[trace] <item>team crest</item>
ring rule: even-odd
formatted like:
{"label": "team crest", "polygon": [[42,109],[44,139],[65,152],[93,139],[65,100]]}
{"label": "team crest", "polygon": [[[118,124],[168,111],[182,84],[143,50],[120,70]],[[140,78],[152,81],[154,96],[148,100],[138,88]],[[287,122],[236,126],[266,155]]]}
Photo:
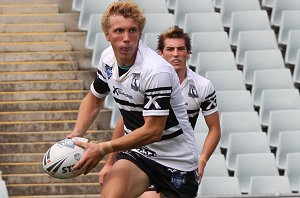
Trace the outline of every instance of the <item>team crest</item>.
{"label": "team crest", "polygon": [[192,80],[189,80],[189,89],[188,96],[193,98],[197,98],[198,96],[198,95],[195,84],[194,83]]}
{"label": "team crest", "polygon": [[133,91],[138,91],[139,89],[139,84],[140,74],[133,74],[132,82],[131,85],[131,89],[135,90]]}
{"label": "team crest", "polygon": [[111,78],[112,74],[112,67],[111,67],[107,65],[105,65],[105,71],[108,78],[109,80]]}

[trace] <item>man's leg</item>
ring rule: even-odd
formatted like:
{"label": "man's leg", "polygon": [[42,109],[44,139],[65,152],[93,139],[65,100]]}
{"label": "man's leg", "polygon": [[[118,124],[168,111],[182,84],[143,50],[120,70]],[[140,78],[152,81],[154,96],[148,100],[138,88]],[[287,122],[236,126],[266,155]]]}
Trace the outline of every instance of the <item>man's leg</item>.
{"label": "man's leg", "polygon": [[115,162],[111,169],[108,173],[104,180],[104,184],[103,185],[101,194],[101,198],[135,198],[142,194],[148,188],[150,184],[150,180],[146,173],[139,169],[135,164],[128,160],[121,159]]}

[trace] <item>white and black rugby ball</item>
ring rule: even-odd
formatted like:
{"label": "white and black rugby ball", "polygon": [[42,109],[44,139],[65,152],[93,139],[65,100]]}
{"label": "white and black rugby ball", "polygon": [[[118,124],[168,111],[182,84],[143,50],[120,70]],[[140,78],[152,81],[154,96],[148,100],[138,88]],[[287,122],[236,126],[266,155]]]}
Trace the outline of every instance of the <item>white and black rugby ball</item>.
{"label": "white and black rugby ball", "polygon": [[74,145],[74,141],[88,142],[88,139],[79,137],[73,137],[75,138],[64,139],[59,141],[50,147],[43,157],[43,168],[47,174],[48,174],[53,177],[61,179],[66,179],[76,177],[76,174],[77,170],[72,170],[72,168],[80,159],[84,152],[84,148]]}

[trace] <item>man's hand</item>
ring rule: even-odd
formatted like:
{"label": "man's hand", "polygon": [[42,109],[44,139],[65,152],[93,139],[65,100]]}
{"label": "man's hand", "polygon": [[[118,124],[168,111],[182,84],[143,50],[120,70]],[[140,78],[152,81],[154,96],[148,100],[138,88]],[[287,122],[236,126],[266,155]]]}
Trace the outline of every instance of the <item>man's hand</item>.
{"label": "man's hand", "polygon": [[68,138],[79,137],[83,137],[84,135],[84,133],[76,132],[74,131],[72,132],[65,137]]}
{"label": "man's hand", "polygon": [[102,186],[103,185],[104,179],[107,174],[110,170],[112,166],[107,164],[106,163],[99,173],[99,182]]}
{"label": "man's hand", "polygon": [[73,142],[78,146],[82,147],[86,150],[81,158],[75,165],[72,169],[74,170],[79,169],[76,175],[87,174],[103,159],[104,155],[101,154],[99,150],[99,144],[91,143],[85,143],[77,141]]}

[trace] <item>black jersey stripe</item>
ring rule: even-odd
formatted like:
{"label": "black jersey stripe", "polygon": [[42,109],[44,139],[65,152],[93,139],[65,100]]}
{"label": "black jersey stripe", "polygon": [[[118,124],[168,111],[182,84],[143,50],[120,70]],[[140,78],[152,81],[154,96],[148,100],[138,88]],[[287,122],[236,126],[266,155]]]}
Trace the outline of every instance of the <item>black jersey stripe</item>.
{"label": "black jersey stripe", "polygon": [[182,129],[180,129],[177,131],[167,135],[163,135],[161,139],[162,140],[164,140],[174,138],[182,134],[183,134],[183,133]]}
{"label": "black jersey stripe", "polygon": [[189,116],[189,120],[191,124],[193,129],[194,129],[197,121],[197,119],[199,115],[198,113],[197,115],[190,117]]}
{"label": "black jersey stripe", "polygon": [[198,113],[200,109],[195,109],[191,110],[187,110],[187,113],[190,114]]}
{"label": "black jersey stripe", "polygon": [[148,89],[144,91],[147,92],[154,92],[161,91],[170,90],[171,92],[172,88],[173,87],[157,87],[159,88]]}
{"label": "black jersey stripe", "polygon": [[206,97],[205,100],[208,100],[212,98],[210,97],[215,98],[216,96],[216,92],[214,91]]}
{"label": "black jersey stripe", "polygon": [[179,123],[175,114],[172,108],[171,108],[169,112],[169,113],[166,124],[164,130],[167,130],[175,126],[178,126],[179,124]]}
{"label": "black jersey stripe", "polygon": [[124,123],[127,129],[131,130],[131,131],[135,130],[135,129],[143,126],[144,124],[144,122],[143,113],[138,111],[129,111],[122,109],[120,109],[121,114],[123,117]]}
{"label": "black jersey stripe", "polygon": [[143,108],[144,105],[142,104],[137,104],[131,103],[127,101],[122,100],[114,97],[115,101],[121,105],[133,107],[138,107]]}
{"label": "black jersey stripe", "polygon": [[105,94],[109,92],[110,90],[107,83],[100,79],[101,78],[96,77],[93,83],[93,86],[96,92],[100,94]]}

